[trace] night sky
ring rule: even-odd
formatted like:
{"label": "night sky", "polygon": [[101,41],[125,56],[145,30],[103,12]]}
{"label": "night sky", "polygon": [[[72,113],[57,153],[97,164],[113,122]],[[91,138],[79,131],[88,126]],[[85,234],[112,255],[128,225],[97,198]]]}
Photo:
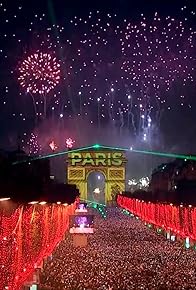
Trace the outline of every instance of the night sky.
{"label": "night sky", "polygon": [[[48,153],[50,141],[54,140],[60,150],[64,147],[66,138],[73,137],[77,146],[90,144],[96,141],[112,145],[116,144],[129,146],[133,145],[145,149],[155,149],[188,153],[195,153],[196,139],[196,129],[195,116],[196,112],[195,89],[195,9],[193,1],[60,1],[9,1],[0,2],[0,119],[1,123],[0,134],[1,148],[14,148],[19,137],[24,148],[31,153]],[[46,79],[44,84],[48,85],[48,91],[32,91],[32,82],[37,86],[42,85],[39,69],[45,68],[46,60],[42,60],[38,66],[33,68],[29,62],[43,58],[43,54],[48,58],[54,59],[59,68],[59,75],[50,82]],[[43,111],[44,97],[46,101],[46,116]],[[54,62],[48,70],[54,71]],[[33,79],[37,73],[39,78]],[[33,107],[33,99],[37,105]],[[33,69],[36,74],[32,76]]]}

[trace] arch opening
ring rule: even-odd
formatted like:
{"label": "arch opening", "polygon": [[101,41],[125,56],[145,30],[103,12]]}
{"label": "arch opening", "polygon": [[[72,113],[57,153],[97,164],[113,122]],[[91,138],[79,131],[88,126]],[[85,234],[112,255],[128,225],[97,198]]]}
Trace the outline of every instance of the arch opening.
{"label": "arch opening", "polygon": [[93,202],[102,203],[102,204],[105,203],[105,187],[106,179],[104,175],[101,171],[94,171],[90,172],[87,178],[87,199]]}

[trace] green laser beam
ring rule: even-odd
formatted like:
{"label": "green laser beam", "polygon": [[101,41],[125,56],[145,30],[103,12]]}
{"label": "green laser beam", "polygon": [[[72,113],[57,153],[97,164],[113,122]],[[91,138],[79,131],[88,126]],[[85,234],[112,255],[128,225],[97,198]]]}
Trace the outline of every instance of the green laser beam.
{"label": "green laser beam", "polygon": [[181,154],[172,153],[160,152],[153,151],[139,150],[127,148],[119,147],[113,147],[102,145],[101,144],[99,148],[114,150],[124,151],[128,151],[130,152],[143,154],[152,155],[163,157],[173,158],[182,159],[192,160],[196,161],[196,156]]}
{"label": "green laser beam", "polygon": [[161,152],[142,150],[138,150],[130,148],[116,147],[94,144],[94,145],[83,147],[78,148],[71,150],[64,151],[47,155],[43,156],[34,157],[26,160],[22,160],[14,162],[13,161],[13,165],[21,163],[30,162],[36,160],[51,158],[59,156],[69,154],[67,153],[71,153],[83,151],[91,149],[106,149],[113,150],[124,151],[132,153],[137,153],[141,154],[152,155],[157,156],[170,158],[183,159],[192,160],[196,161],[196,156],[181,154],[171,153]]}
{"label": "green laser beam", "polygon": [[77,148],[72,150],[68,150],[64,151],[51,154],[42,156],[38,156],[31,158],[23,160],[17,161],[12,163],[12,165],[14,165],[27,162],[31,162],[37,160],[50,158],[57,157],[63,155],[65,155],[69,153],[78,152],[86,150],[91,149],[94,147],[92,146],[87,146],[89,147],[85,147]]}

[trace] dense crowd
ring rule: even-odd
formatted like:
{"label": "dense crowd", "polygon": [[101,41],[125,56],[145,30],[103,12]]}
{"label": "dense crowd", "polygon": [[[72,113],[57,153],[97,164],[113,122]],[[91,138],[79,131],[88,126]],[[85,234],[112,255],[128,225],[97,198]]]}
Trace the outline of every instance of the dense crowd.
{"label": "dense crowd", "polygon": [[160,289],[196,289],[196,252],[192,249],[187,250],[180,244],[166,240],[163,236],[159,235],[152,230],[145,226],[143,222],[124,214],[118,208],[107,208],[107,219],[103,219],[98,215],[95,216],[95,233],[89,237],[89,241],[87,247],[83,248],[75,248],[72,244],[72,238],[68,234],[65,240],[61,243],[53,254],[53,258],[47,262],[41,275],[41,290],[49,289],[54,290],[61,290],[65,289],[74,290],[112,290],[119,289],[123,290],[127,289],[143,289],[147,290]]}

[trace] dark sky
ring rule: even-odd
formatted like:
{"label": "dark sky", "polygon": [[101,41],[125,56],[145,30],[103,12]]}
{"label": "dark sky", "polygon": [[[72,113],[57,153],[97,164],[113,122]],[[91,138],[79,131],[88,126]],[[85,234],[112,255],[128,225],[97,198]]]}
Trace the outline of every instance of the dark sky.
{"label": "dark sky", "polygon": [[[24,8],[25,14],[25,18],[32,15],[32,11],[38,12],[44,11],[44,13],[48,13],[50,18],[51,6],[53,11],[54,15],[58,21],[65,17],[65,16],[70,17],[77,15],[80,16],[85,16],[90,11],[97,10],[104,12],[113,12],[118,14],[118,17],[124,18],[129,17],[135,18],[143,12],[146,16],[151,15],[156,11],[158,11],[160,15],[172,15],[176,17],[178,16],[179,9],[185,5],[189,8],[194,10],[195,6],[194,1],[188,0],[171,0],[173,1],[165,0],[139,0],[135,1],[131,0],[106,0],[108,1],[101,0],[97,1],[83,0],[84,1],[76,0],[69,1],[63,0],[44,0],[38,1],[39,0],[17,1],[19,0],[14,1],[10,0],[5,2],[13,11],[15,6],[16,7],[21,4]],[[24,19],[20,18],[22,24]]]}

